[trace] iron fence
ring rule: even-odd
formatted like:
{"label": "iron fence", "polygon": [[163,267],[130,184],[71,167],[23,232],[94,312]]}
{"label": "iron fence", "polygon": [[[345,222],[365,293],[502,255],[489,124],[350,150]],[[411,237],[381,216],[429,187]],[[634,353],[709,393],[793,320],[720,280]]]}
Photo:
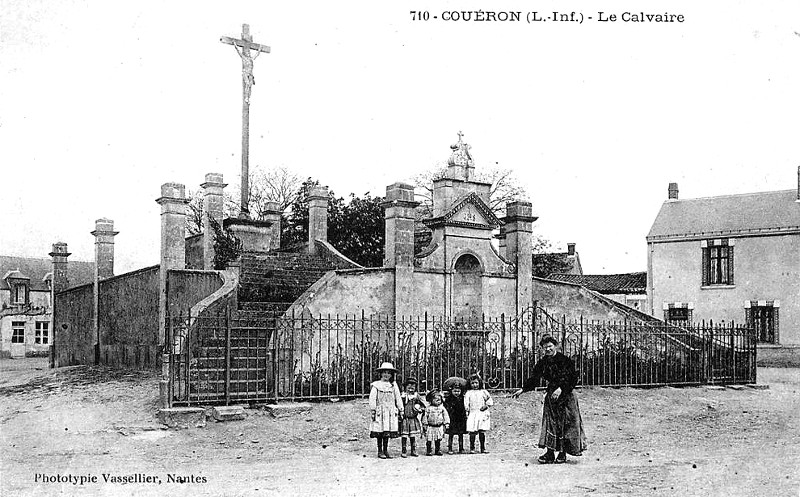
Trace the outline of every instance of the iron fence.
{"label": "iron fence", "polygon": [[696,385],[708,383],[747,383],[755,381],[756,338],[750,328],[733,324],[722,326],[709,322],[680,327],[667,323],[592,322],[556,320],[541,308],[531,308],[520,316],[483,317],[475,320],[456,320],[425,315],[400,319],[362,314],[312,316],[307,314],[272,316],[256,313],[226,311],[210,316],[173,315],[168,318],[170,353],[170,397],[173,405],[222,404],[329,398],[367,397],[376,367],[388,360],[399,370],[398,379],[417,377],[421,389],[439,388],[447,377],[480,373],[490,390],[507,390],[521,387],[541,353],[538,343],[543,335],[557,336],[563,353],[574,361],[581,386],[621,386]]}

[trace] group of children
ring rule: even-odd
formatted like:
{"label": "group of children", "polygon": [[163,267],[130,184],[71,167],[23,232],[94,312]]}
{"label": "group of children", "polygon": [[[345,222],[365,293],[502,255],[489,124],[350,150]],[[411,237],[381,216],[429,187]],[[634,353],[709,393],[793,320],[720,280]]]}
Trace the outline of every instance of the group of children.
{"label": "group of children", "polygon": [[476,437],[480,440],[480,453],[486,453],[486,433],[491,427],[489,408],[494,404],[490,394],[484,389],[481,379],[477,374],[470,376],[468,390],[463,393],[460,383],[451,384],[445,399],[442,391],[432,390],[426,396],[427,404],[417,390],[417,381],[413,378],[404,379],[402,394],[395,380],[396,370],[391,363],[385,362],[376,370],[380,375],[380,380],[373,382],[369,402],[371,413],[370,438],[377,438],[378,458],[391,459],[388,450],[388,439],[401,437],[401,457],[417,457],[416,444],[417,438],[424,436],[426,443],[426,455],[443,456],[441,445],[445,434],[448,435],[448,454],[453,454],[453,438],[458,436],[458,453],[465,453],[463,435],[468,433],[470,442],[469,453],[474,454]]}

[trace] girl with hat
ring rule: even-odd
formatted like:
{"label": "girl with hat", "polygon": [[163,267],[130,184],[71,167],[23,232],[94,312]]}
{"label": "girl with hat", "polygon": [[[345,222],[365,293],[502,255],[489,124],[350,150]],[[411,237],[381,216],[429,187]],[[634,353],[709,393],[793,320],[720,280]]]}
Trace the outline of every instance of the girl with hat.
{"label": "girl with hat", "polygon": [[391,457],[388,452],[388,439],[399,437],[399,420],[403,407],[400,391],[394,379],[397,371],[390,362],[384,362],[376,371],[380,374],[380,380],[371,383],[371,390],[369,400],[371,414],[370,437],[377,439],[378,457],[382,459],[390,459]]}
{"label": "girl with hat", "polygon": [[416,448],[416,439],[421,433],[421,428],[419,416],[425,409],[425,405],[420,395],[416,390],[417,382],[416,378],[407,378],[403,384],[405,390],[401,395],[403,407],[401,414],[400,428],[401,442],[401,457],[407,457],[407,439],[410,439],[410,457],[417,457]]}

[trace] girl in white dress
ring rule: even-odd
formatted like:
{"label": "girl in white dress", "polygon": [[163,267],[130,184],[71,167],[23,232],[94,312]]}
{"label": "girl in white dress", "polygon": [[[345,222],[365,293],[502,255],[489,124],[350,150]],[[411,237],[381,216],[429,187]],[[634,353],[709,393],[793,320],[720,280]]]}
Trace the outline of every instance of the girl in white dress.
{"label": "girl in white dress", "polygon": [[474,374],[469,377],[471,389],[467,391],[464,397],[464,403],[467,416],[467,431],[469,432],[470,444],[470,453],[475,454],[475,443],[476,435],[479,436],[481,453],[488,453],[485,446],[485,432],[491,429],[491,422],[489,409],[493,404],[493,400],[489,393],[483,387],[483,383],[479,375]]}
{"label": "girl in white dress", "polygon": [[400,392],[394,378],[397,371],[390,362],[384,362],[377,370],[381,379],[372,383],[369,401],[371,417],[370,430],[370,438],[377,438],[378,457],[382,459],[391,459],[388,450],[388,439],[399,437],[399,422],[403,407]]}

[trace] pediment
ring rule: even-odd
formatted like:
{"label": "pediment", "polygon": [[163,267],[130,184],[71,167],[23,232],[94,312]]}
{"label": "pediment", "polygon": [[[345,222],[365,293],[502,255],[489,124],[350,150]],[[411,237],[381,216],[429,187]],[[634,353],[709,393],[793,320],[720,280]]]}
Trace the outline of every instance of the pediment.
{"label": "pediment", "polygon": [[471,227],[483,229],[493,229],[501,225],[500,221],[488,206],[476,193],[473,192],[463,196],[455,201],[450,209],[442,215],[437,217],[428,219],[422,221],[425,225],[431,228],[444,225]]}

